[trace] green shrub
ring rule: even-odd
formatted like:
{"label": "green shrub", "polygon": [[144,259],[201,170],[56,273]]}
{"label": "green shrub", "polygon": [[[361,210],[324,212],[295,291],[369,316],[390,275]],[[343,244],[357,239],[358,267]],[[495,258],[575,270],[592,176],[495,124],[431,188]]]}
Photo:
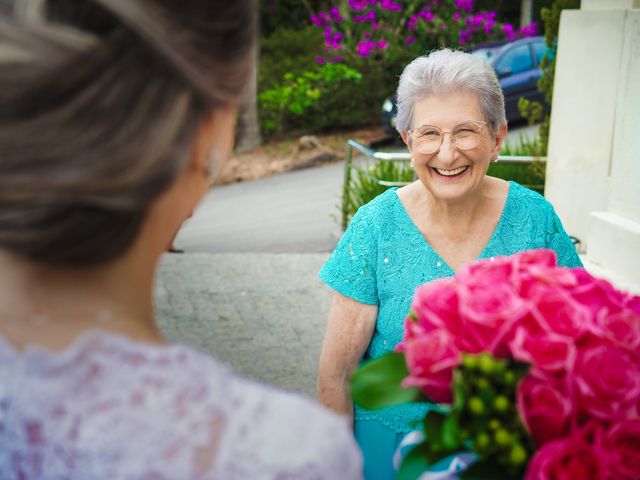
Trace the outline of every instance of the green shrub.
{"label": "green shrub", "polygon": [[259,103],[261,122],[265,134],[280,133],[287,131],[318,131],[352,125],[353,119],[358,112],[362,76],[359,72],[343,64],[324,64],[298,74],[289,72],[283,76],[282,83],[275,87],[259,93]]}
{"label": "green shrub", "polygon": [[358,166],[352,167],[351,176],[348,189],[345,192],[345,198],[343,198],[343,215],[346,215],[347,223],[355,213],[359,207],[367,203],[391,187],[379,184],[380,180],[392,182],[403,182],[407,183],[413,181],[414,177],[414,172],[408,162],[383,161],[379,161],[367,167],[362,167]]}
{"label": "green shrub", "polygon": [[262,91],[276,87],[281,84],[283,78],[286,73],[298,74],[304,71],[311,70],[317,66],[316,57],[322,54],[322,32],[311,26],[300,29],[280,28],[267,37],[260,40],[260,58],[258,76],[258,90]]}

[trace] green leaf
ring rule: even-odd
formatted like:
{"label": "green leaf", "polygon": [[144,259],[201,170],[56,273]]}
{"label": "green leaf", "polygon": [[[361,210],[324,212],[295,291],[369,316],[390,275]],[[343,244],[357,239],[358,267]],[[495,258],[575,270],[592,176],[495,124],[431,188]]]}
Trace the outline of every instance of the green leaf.
{"label": "green leaf", "polygon": [[428,453],[427,450],[427,442],[422,442],[411,449],[407,455],[403,459],[396,477],[396,480],[416,480],[422,475],[429,466],[427,458]]}
{"label": "green leaf", "polygon": [[494,480],[498,478],[505,480],[516,479],[505,472],[504,467],[500,466],[495,460],[483,460],[485,461],[480,461],[473,464],[463,472],[456,474],[460,480]]}
{"label": "green leaf", "polygon": [[449,414],[445,419],[442,424],[441,437],[443,448],[449,450],[458,450],[463,448],[463,445],[459,442],[459,438],[458,434],[459,430],[458,425],[458,419],[453,415]]}
{"label": "green leaf", "polygon": [[408,388],[402,388],[401,383],[409,374],[405,362],[403,353],[397,352],[391,352],[377,359],[364,363],[355,373],[351,380],[350,390],[351,396],[355,403],[366,409],[377,409],[396,404],[419,401],[424,399],[419,389],[414,387]]}
{"label": "green leaf", "polygon": [[443,425],[447,415],[433,410],[428,412],[424,422],[425,426],[425,433],[427,437],[430,441],[432,446],[436,446],[440,447],[441,443]]}

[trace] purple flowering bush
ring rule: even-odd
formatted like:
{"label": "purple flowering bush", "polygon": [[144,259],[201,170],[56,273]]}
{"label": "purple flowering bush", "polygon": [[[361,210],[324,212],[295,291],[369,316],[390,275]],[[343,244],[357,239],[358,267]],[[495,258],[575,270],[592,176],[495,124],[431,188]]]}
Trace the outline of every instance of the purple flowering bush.
{"label": "purple flowering bush", "polygon": [[537,34],[537,26],[534,22],[518,29],[511,24],[498,22],[495,11],[475,11],[474,0],[433,0],[429,1],[403,0],[349,0],[344,7],[345,2],[337,2],[343,7],[333,6],[325,11],[319,11],[310,17],[311,23],[322,30],[324,39],[324,54],[316,58],[318,64],[344,62],[355,65],[362,64],[364,60],[374,60],[378,63],[400,67],[417,56],[437,47],[470,48],[479,43],[529,36]]}

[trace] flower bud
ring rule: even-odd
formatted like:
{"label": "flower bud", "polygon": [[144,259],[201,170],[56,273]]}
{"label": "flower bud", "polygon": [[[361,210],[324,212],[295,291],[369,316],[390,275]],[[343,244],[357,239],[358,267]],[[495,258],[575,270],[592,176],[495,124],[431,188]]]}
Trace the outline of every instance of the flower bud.
{"label": "flower bud", "polygon": [[476,380],[476,384],[479,390],[489,390],[491,387],[490,382],[484,377],[480,377]]}
{"label": "flower bud", "polygon": [[468,401],[468,406],[471,413],[475,415],[481,415],[485,413],[485,407],[483,402],[481,398],[477,397],[473,396],[475,397],[470,397]]}
{"label": "flower bud", "polygon": [[507,370],[503,375],[503,379],[505,384],[509,385],[513,385],[516,381],[516,377],[514,372],[510,370]]}
{"label": "flower bud", "polygon": [[509,445],[511,441],[511,436],[507,430],[502,428],[501,428],[494,432],[494,439],[497,445],[501,446],[502,447]]}
{"label": "flower bud", "polygon": [[469,369],[474,369],[478,367],[478,357],[474,355],[464,355],[462,361],[463,366]]}
{"label": "flower bud", "polygon": [[491,355],[487,354],[484,354],[479,357],[478,365],[481,372],[489,374],[493,372],[495,367],[495,361]]}
{"label": "flower bud", "polygon": [[509,455],[509,461],[512,465],[517,466],[523,464],[527,459],[527,452],[521,444],[517,443],[511,447]]}
{"label": "flower bud", "polygon": [[479,432],[476,437],[475,440],[475,447],[479,450],[484,450],[490,445],[491,439],[488,433],[486,432]]}
{"label": "flower bud", "polygon": [[501,413],[506,412],[509,408],[510,405],[507,397],[503,395],[498,395],[494,400],[493,402],[493,406],[496,411]]}
{"label": "flower bud", "polygon": [[498,419],[494,418],[489,421],[488,425],[491,430],[498,430],[500,427],[501,429],[501,423]]}

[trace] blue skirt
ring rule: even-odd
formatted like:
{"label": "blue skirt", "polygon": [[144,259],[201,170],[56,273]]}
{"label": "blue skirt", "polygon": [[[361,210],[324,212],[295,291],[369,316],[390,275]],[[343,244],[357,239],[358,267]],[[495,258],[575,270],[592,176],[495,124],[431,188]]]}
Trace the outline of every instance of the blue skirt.
{"label": "blue skirt", "polygon": [[364,480],[393,480],[397,473],[393,463],[393,458],[396,451],[405,434],[396,432],[390,429],[380,422],[372,419],[373,420],[355,420],[354,425],[354,432],[356,440],[362,452],[364,460]]}

